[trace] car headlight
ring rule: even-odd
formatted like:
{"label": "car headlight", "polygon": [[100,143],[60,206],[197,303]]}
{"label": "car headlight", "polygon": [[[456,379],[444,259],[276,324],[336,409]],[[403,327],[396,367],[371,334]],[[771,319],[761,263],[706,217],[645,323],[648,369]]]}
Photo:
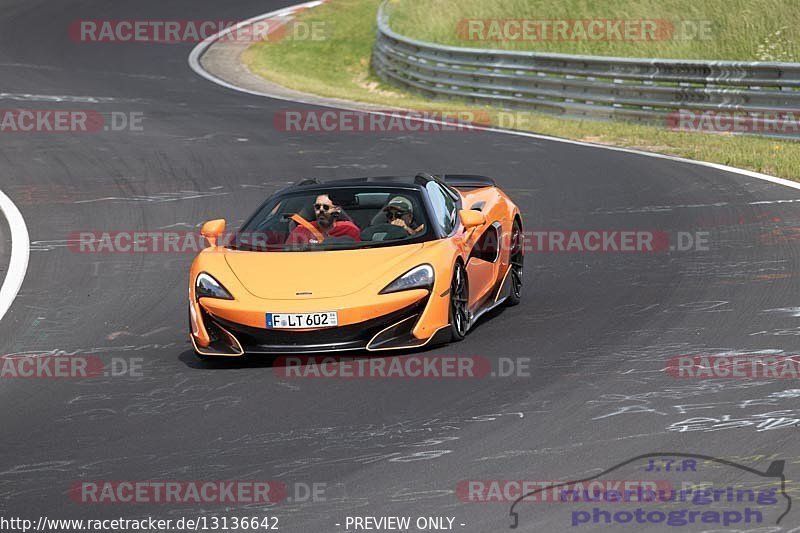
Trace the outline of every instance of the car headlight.
{"label": "car headlight", "polygon": [[232,295],[214,278],[210,275],[202,271],[197,277],[195,285],[195,294],[197,299],[204,297],[228,300],[233,300]]}
{"label": "car headlight", "polygon": [[414,289],[431,289],[434,282],[434,270],[431,265],[423,264],[410,270],[393,281],[382,290],[379,294],[385,294]]}

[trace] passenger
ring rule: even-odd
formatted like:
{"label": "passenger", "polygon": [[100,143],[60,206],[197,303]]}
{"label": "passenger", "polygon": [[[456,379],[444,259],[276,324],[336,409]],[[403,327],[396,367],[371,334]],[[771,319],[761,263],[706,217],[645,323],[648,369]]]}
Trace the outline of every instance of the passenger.
{"label": "passenger", "polygon": [[404,229],[408,235],[413,236],[425,231],[425,225],[422,224],[415,228],[413,226],[414,220],[413,205],[411,201],[402,196],[394,196],[383,209],[386,216],[387,222]]}

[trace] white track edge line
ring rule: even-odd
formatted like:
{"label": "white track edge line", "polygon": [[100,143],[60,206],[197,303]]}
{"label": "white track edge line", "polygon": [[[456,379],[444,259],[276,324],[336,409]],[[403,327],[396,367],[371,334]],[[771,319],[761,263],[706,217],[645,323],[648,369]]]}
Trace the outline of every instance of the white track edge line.
{"label": "white track edge line", "polygon": [[23,216],[16,206],[6,194],[0,191],[0,212],[6,217],[11,234],[11,254],[7,273],[0,289],[0,321],[4,317],[18,294],[26,275],[29,262],[30,249],[29,234]]}
{"label": "white track edge line", "polygon": [[[386,112],[317,102],[311,100],[295,99],[251,90],[236,86],[211,74],[201,66],[200,60],[207,49],[215,42],[225,35],[242,27],[265,19],[282,16],[304,8],[313,8],[325,2],[316,0],[281,9],[245,20],[205,39],[192,50],[188,58],[189,64],[193,71],[202,77],[218,85],[240,92],[256,96],[311,105],[325,108],[346,110],[386,116],[391,114]],[[473,130],[517,136],[627,153],[702,166],[758,179],[800,190],[800,183],[766,174],[721,164],[650,152],[629,148],[612,146],[560,138],[546,135],[492,127],[470,126]],[[446,125],[444,121],[434,119],[405,117],[407,119],[433,124]]]}

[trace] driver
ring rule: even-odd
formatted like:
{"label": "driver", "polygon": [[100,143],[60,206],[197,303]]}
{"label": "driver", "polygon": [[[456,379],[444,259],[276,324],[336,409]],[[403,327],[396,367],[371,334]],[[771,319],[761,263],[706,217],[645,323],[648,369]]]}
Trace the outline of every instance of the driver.
{"label": "driver", "polygon": [[383,209],[388,223],[403,228],[407,234],[411,236],[419,234],[425,230],[425,225],[422,224],[415,228],[413,226],[413,220],[414,216],[413,209],[413,205],[411,201],[405,197],[401,196],[394,196]]}
{"label": "driver", "polygon": [[292,231],[287,239],[285,244],[318,244],[328,237],[348,237],[360,242],[360,230],[352,221],[338,219],[342,216],[342,208],[335,204],[328,194],[322,194],[316,197],[314,208],[316,220],[309,223],[310,227],[299,225]]}

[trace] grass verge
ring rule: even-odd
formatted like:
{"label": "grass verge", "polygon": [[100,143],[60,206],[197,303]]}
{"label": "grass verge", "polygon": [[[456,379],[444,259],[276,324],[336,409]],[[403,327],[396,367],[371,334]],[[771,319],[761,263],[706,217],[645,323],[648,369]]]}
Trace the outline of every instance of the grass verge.
{"label": "grass verge", "polygon": [[[379,0],[330,0],[327,4],[299,14],[299,21],[324,25],[326,38],[319,40],[285,40],[274,42],[267,41],[252,45],[242,57],[251,71],[269,80],[289,88],[322,96],[430,112],[454,112],[471,109],[490,115],[493,124],[498,124],[504,114],[500,109],[455,102],[432,101],[384,83],[370,72],[370,59],[376,31],[375,22]],[[570,139],[633,148],[724,164],[800,181],[800,142],[717,134],[677,132],[664,128],[623,123],[571,120],[538,113],[514,112],[516,129]],[[413,3],[424,0],[409,0]]]}
{"label": "grass verge", "polygon": [[[426,41],[462,46],[576,54],[718,60],[798,61],[800,55],[800,11],[797,0],[607,0],[600,1],[577,0],[400,0],[390,3],[392,28],[404,35]],[[528,20],[528,33],[518,32],[501,21]],[[620,29],[628,28],[632,31],[627,38],[621,30],[618,35],[605,22],[621,21]],[[647,28],[654,31],[641,32],[644,21],[651,23]],[[588,26],[590,21],[602,21],[602,26]],[[555,31],[554,22],[560,23],[563,31]],[[464,22],[473,19],[472,32]]]}

